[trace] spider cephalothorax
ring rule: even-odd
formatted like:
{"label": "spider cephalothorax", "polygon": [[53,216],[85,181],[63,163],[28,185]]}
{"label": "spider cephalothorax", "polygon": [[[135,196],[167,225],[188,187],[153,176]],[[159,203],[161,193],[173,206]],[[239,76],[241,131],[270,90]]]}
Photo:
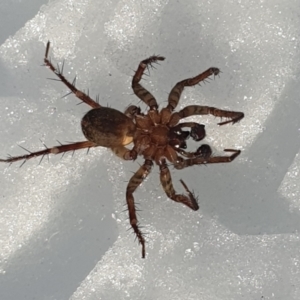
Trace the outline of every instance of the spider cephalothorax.
{"label": "spider cephalothorax", "polygon": [[[245,115],[241,112],[227,111],[208,106],[190,105],[174,113],[184,87],[196,85],[210,76],[219,75],[219,69],[211,68],[195,77],[178,82],[170,92],[167,106],[159,110],[155,98],[139,83],[146,68],[158,61],[163,61],[165,57],[153,56],[141,62],[132,80],[132,86],[134,93],[150,108],[144,115],[138,106],[130,106],[122,113],[115,109],[102,106],[77,88],[65,78],[60,69],[56,69],[48,58],[50,45],[48,41],[45,55],[44,62],[72,92],[77,97],[93,108],[82,118],[81,124],[83,133],[87,140],[80,142],[58,146],[20,156],[9,157],[0,161],[10,163],[20,160],[27,160],[34,157],[61,153],[99,146],[110,148],[116,155],[125,160],[134,160],[139,156],[144,157],[144,162],[130,180],[127,187],[126,194],[130,223],[142,247],[142,257],[145,258],[145,239],[139,228],[136,213],[133,194],[136,189],[149,174],[154,162],[160,167],[160,180],[163,188],[168,197],[174,201],[182,203],[194,210],[198,210],[199,206],[194,195],[188,188],[184,181],[180,180],[187,194],[177,194],[174,190],[170,173],[167,162],[171,163],[177,169],[182,169],[193,165],[230,162],[240,154],[240,150],[227,149],[223,150],[232,154],[228,156],[212,156],[212,151],[209,145],[203,144],[194,152],[186,152],[186,139],[190,137],[197,142],[205,137],[204,125],[193,122],[178,123],[183,119],[190,116],[210,114],[217,117],[228,119],[217,124],[235,123],[241,120]],[[133,146],[130,150],[125,146],[133,142]],[[189,129],[184,131],[183,128]]]}

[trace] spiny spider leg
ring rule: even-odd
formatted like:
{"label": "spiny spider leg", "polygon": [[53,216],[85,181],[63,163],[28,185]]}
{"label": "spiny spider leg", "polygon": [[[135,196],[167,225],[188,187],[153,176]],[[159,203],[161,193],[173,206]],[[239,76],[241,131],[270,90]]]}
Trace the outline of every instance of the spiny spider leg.
{"label": "spiny spider leg", "polygon": [[57,146],[51,148],[47,148],[43,150],[35,152],[31,152],[27,150],[30,153],[25,155],[19,156],[10,156],[6,159],[0,159],[0,162],[12,163],[21,160],[27,160],[38,156],[42,156],[50,154],[54,154],[63,153],[70,151],[73,151],[81,149],[94,147],[98,146],[94,143],[89,141],[83,141],[85,142],[80,142],[69,144]]}
{"label": "spiny spider leg", "polygon": [[196,152],[188,152],[182,149],[178,148],[174,148],[178,153],[185,157],[190,158],[194,158],[198,156],[194,153]]}
{"label": "spiny spider leg", "polygon": [[[217,117],[229,118],[230,120],[218,123],[218,125],[222,125],[233,122],[233,124],[241,120],[245,115],[241,112],[228,111],[206,106],[192,105],[186,107],[178,112],[173,114],[169,122],[169,126],[175,126],[179,121],[184,118],[195,115],[204,115],[211,114]],[[172,111],[176,108],[183,90],[185,86],[193,86],[203,81],[212,75],[217,76],[220,72],[219,68],[212,67],[195,77],[184,80],[177,83],[171,91],[169,95],[167,108],[168,108]]]}
{"label": "spiny spider leg", "polygon": [[57,77],[70,89],[72,93],[74,93],[76,97],[83,101],[85,103],[89,105],[93,108],[97,108],[101,107],[101,105],[92,99],[86,94],[79,90],[75,87],[75,82],[74,80],[72,84],[64,77],[63,72],[63,65],[61,69],[57,68],[55,68],[48,57],[48,55],[50,47],[50,41],[47,42],[47,43],[44,60],[45,65],[50,68],[50,70],[54,72]]}
{"label": "spiny spider leg", "polygon": [[125,115],[131,119],[135,119],[133,118],[137,115],[144,115],[140,113],[142,112],[141,111],[140,107],[134,106],[135,105],[130,105],[129,108],[128,106],[124,112]]}
{"label": "spiny spider leg", "polygon": [[229,118],[229,120],[222,122],[218,123],[218,125],[222,125],[230,123],[235,123],[239,121],[244,117],[244,113],[240,112],[231,111],[223,110],[213,107],[205,106],[193,105],[189,105],[191,106],[187,106],[183,109],[178,112],[173,114],[169,123],[170,124],[174,123],[175,121],[175,124],[180,120],[187,117],[195,115],[205,115],[210,114],[216,117],[220,117]]}
{"label": "spiny spider leg", "polygon": [[197,201],[195,197],[192,192],[188,189],[185,183],[181,179],[180,181],[184,187],[188,194],[188,196],[187,196],[180,194],[176,194],[176,192],[174,189],[170,172],[165,160],[163,159],[160,164],[160,177],[161,183],[165,192],[170,199],[176,202],[179,202],[187,206],[193,210],[198,210],[199,208]]}
{"label": "spiny spider leg", "polygon": [[137,153],[134,148],[130,150],[125,147],[126,146],[121,145],[121,146],[111,148],[115,155],[125,160],[135,160],[137,157]]}
{"label": "spiny spider leg", "polygon": [[148,91],[139,83],[142,78],[142,76],[147,66],[150,66],[158,61],[163,61],[165,58],[161,56],[152,56],[150,57],[140,62],[140,63],[137,70],[134,75],[132,81],[132,88],[136,96],[141,99],[144,103],[150,107],[150,110],[157,110],[158,106],[156,101],[153,95]]}
{"label": "spiny spider leg", "polygon": [[228,163],[233,161],[241,152],[240,150],[230,149],[224,149],[225,152],[229,152],[233,153],[232,155],[228,156],[212,156],[206,157],[208,156],[203,156],[185,159],[181,158],[182,159],[178,162],[174,163],[174,167],[177,169],[181,169],[195,165],[203,164],[220,163]]}
{"label": "spiny spider leg", "polygon": [[167,108],[171,110],[172,111],[176,108],[180,99],[180,97],[185,86],[193,86],[208,78],[209,76],[213,75],[215,76],[219,74],[220,70],[217,68],[212,67],[200,74],[195,77],[183,80],[177,83],[172,89],[169,95]]}
{"label": "spiny spider leg", "polygon": [[134,231],[139,242],[142,246],[142,258],[145,258],[145,240],[142,233],[139,228],[138,225],[138,221],[136,215],[136,208],[135,206],[133,194],[137,188],[142,182],[149,174],[151,171],[153,164],[154,163],[150,160],[146,159],[144,163],[138,170],[131,178],[127,186],[126,193],[126,198],[129,214],[130,224]]}
{"label": "spiny spider leg", "polygon": [[205,159],[206,159],[211,156],[212,152],[211,148],[209,145],[205,144],[203,144],[194,152],[188,152],[182,149],[178,148],[174,148],[175,150],[183,156],[187,157],[188,158],[197,158],[201,157]]}

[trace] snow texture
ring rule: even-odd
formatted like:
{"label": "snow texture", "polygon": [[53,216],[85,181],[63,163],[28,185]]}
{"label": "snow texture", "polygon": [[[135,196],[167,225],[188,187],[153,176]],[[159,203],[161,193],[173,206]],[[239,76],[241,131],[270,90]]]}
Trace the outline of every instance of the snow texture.
{"label": "snow texture", "polygon": [[207,140],[217,154],[225,148],[239,148],[243,152],[233,163],[192,167],[181,171],[171,170],[176,191],[184,192],[178,180],[182,178],[199,197],[200,210],[195,212],[168,199],[160,186],[157,167],[134,195],[140,209],[139,220],[147,234],[147,259],[141,259],[141,249],[131,233],[124,205],[127,181],[142,161],[122,162],[108,150],[100,148],[59,156],[32,159],[19,168],[20,163],[0,164],[0,299],[73,299],[91,299],[235,300],[300,299],[300,169],[300,120],[299,116],[300,90],[300,8],[298,0],[224,1],[113,0],[99,1],[86,0],[20,1],[3,0],[0,5],[0,49],[1,157],[25,153],[18,145],[30,150],[37,150],[63,142],[84,141],[79,121],[88,108],[72,95],[62,98],[68,91],[62,83],[46,79],[55,77],[49,69],[41,66],[47,40],[51,41],[51,58],[56,64],[65,61],[64,73],[71,80],[77,75],[77,86],[95,98],[98,94],[100,103],[123,111],[130,103],[146,109],[130,89],[132,74],[141,60],[155,53],[167,57],[143,82],[162,106],[166,104],[168,93],[177,81],[196,75],[212,66],[219,67],[222,73],[207,84],[185,89],[179,107],[194,104],[206,105],[245,112],[245,117],[239,124],[217,127],[218,119],[210,116],[189,118],[207,125]]}

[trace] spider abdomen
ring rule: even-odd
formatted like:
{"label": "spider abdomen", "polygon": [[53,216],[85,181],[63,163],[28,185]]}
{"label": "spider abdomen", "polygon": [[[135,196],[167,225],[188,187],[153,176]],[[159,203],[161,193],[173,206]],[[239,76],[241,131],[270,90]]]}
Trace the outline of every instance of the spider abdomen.
{"label": "spider abdomen", "polygon": [[88,140],[97,144],[97,145],[110,148],[128,144],[132,142],[135,129],[135,125],[131,119],[124,114],[117,110],[112,108],[104,107],[100,107],[88,111],[82,119],[81,124],[83,133]]}

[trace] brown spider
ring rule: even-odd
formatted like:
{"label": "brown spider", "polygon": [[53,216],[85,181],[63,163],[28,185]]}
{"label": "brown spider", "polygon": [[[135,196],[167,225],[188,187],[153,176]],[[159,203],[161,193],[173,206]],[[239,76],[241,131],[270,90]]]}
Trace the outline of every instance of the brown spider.
{"label": "brown spider", "polygon": [[[240,154],[240,150],[228,149],[223,150],[232,154],[228,156],[212,156],[212,151],[209,145],[203,144],[194,152],[186,152],[186,140],[189,136],[196,141],[202,140],[205,136],[204,125],[193,122],[178,123],[180,120],[193,115],[205,115],[210,114],[214,116],[229,119],[217,124],[222,125],[229,123],[235,123],[241,120],[245,115],[241,112],[227,111],[208,106],[190,105],[177,112],[173,112],[177,105],[184,87],[196,85],[210,76],[219,74],[219,69],[212,67],[195,77],[178,82],[171,91],[168,98],[168,105],[159,111],[157,103],[153,95],[140,84],[145,69],[151,67],[153,63],[166,59],[160,56],[153,56],[140,62],[139,66],[132,79],[132,86],[134,93],[150,108],[146,114],[142,113],[138,106],[129,106],[124,113],[112,108],[104,107],[76,88],[74,82],[70,83],[64,76],[61,69],[56,69],[48,58],[48,54],[51,42],[47,42],[44,62],[67,87],[82,101],[92,107],[82,119],[81,124],[83,133],[87,140],[70,144],[61,145],[20,156],[10,156],[6,159],[0,159],[0,162],[11,163],[20,160],[27,160],[34,157],[62,153],[75,150],[100,146],[109,148],[119,157],[125,160],[135,160],[139,154],[146,160],[131,178],[126,188],[126,198],[129,214],[130,224],[139,242],[142,246],[142,258],[145,258],[145,239],[139,228],[133,194],[138,187],[151,171],[154,162],[160,167],[160,179],[163,188],[168,197],[174,201],[184,204],[194,210],[199,210],[198,201],[182,179],[180,181],[188,195],[178,194],[174,190],[170,173],[167,164],[167,160],[177,169],[182,169],[194,165],[231,162]],[[124,146],[133,143],[131,150]],[[190,131],[183,131],[182,128],[190,128]]]}

